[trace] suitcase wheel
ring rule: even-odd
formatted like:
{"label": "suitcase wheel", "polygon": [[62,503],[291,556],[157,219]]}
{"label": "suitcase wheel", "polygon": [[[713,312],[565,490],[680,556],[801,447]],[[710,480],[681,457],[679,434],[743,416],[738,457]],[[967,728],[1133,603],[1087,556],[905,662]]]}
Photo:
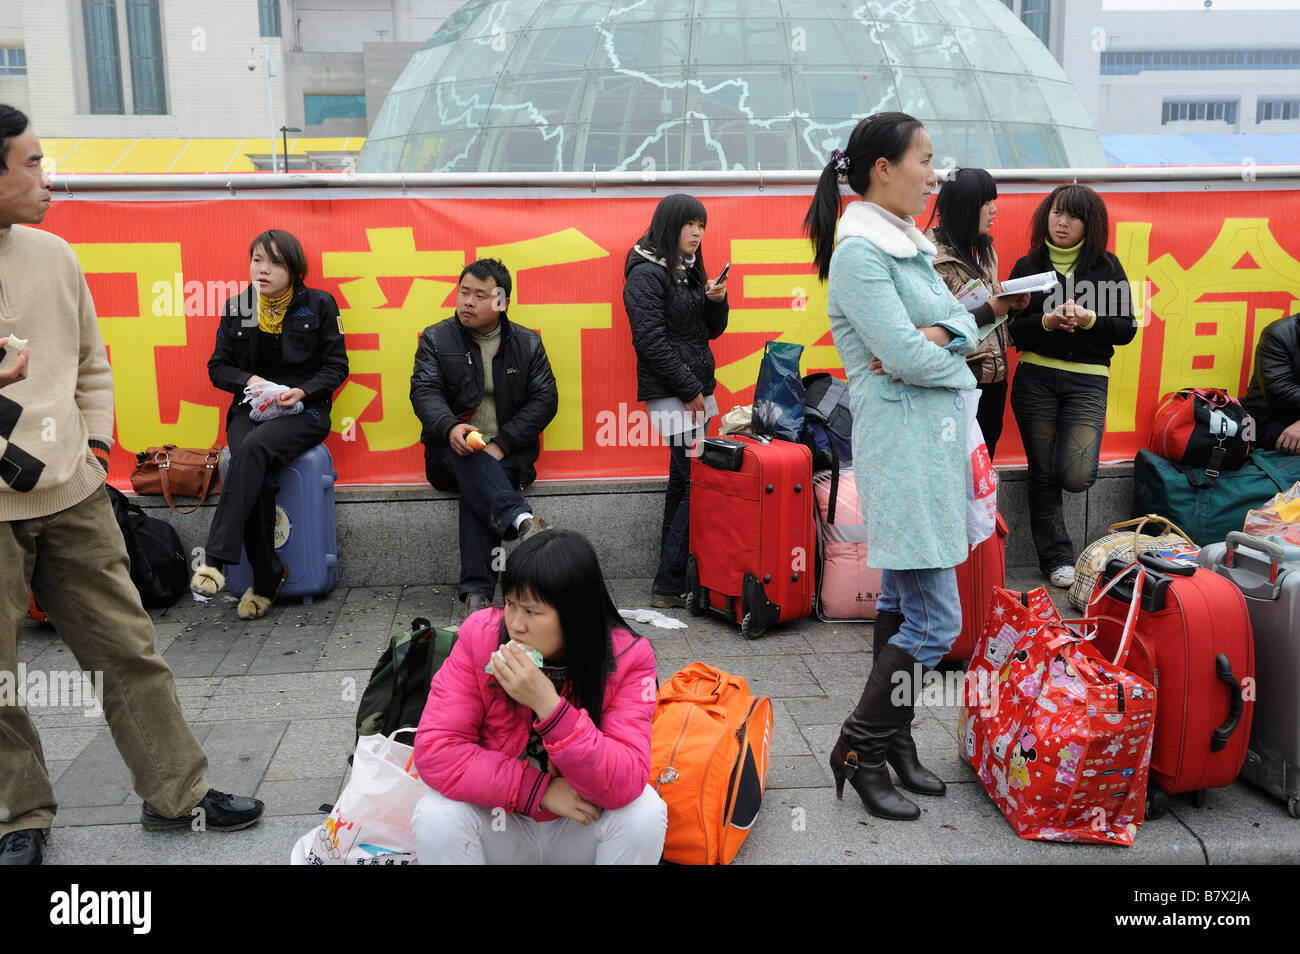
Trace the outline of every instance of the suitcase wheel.
{"label": "suitcase wheel", "polygon": [[1148,790],[1146,815],[1148,819],[1158,818],[1166,814],[1169,808],[1169,796],[1152,784]]}
{"label": "suitcase wheel", "polygon": [[766,634],[766,627],[760,627],[755,625],[753,621],[753,614],[746,611],[741,622],[741,633],[744,638],[749,639],[760,638]]}
{"label": "suitcase wheel", "polygon": [[707,609],[707,598],[700,585],[698,567],[694,554],[688,554],[686,570],[686,607],[691,616],[703,616]]}
{"label": "suitcase wheel", "polygon": [[1293,817],[1300,819],[1300,795],[1290,796],[1287,802],[1288,813]]}
{"label": "suitcase wheel", "polygon": [[1198,808],[1202,808],[1206,805],[1208,797],[1208,790],[1198,790],[1188,793],[1188,799],[1193,806]]}

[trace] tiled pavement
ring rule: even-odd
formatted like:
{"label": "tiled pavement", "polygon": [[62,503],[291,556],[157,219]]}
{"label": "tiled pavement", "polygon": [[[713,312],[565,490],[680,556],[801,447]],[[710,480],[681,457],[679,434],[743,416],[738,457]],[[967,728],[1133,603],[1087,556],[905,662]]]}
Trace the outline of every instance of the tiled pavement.
{"label": "tiled pavement", "polygon": [[[256,794],[267,803],[267,817],[255,828],[241,833],[144,833],[138,824],[140,804],[103,721],[73,709],[33,708],[60,805],[47,856],[48,863],[284,863],[295,838],[321,821],[320,806],[334,802],[345,778],[357,697],[389,636],[419,616],[450,623],[454,589],[445,585],[340,589],[309,607],[290,600],[259,622],[242,623],[226,594],[207,604],[186,600],[154,615],[160,649],[175,671],[182,705],[211,761],[210,782],[223,790]],[[637,623],[656,648],[661,679],[697,658],[744,676],[754,691],[772,696],[775,713],[768,791],[758,823],[737,858],[737,863],[1255,863],[1300,861],[1300,825],[1280,804],[1243,783],[1212,793],[1204,809],[1177,800],[1170,814],[1144,824],[1133,848],[1032,843],[1017,838],[957,754],[956,708],[920,708],[915,733],[923,760],[950,784],[947,797],[918,799],[925,812],[918,823],[888,823],[869,817],[850,789],[843,801],[835,800],[826,759],[844,717],[855,703],[871,666],[869,627],[803,620],[749,643],[724,622],[668,610],[689,625],[673,631]],[[71,656],[50,628],[26,625],[18,652],[30,672],[72,668]],[[648,580],[611,580],[614,601],[622,608],[647,606]],[[1021,587],[1041,582],[1035,572],[1011,572],[1009,583]]]}

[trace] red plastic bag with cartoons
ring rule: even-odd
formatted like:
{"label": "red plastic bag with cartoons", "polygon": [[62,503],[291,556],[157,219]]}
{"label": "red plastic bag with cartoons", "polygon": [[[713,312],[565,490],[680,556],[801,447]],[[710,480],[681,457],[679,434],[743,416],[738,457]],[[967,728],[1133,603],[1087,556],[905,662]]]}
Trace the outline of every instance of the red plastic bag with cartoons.
{"label": "red plastic bag with cartoons", "polygon": [[[1043,588],[1022,595],[997,587],[992,598],[988,620],[967,673],[961,723],[961,756],[973,766],[983,785],[1018,834],[1027,839],[1131,845],[1144,815],[1154,722],[1155,688],[1099,655],[1088,640],[1064,623]],[[1126,658],[1137,613],[1134,605],[1127,620],[1121,656]]]}

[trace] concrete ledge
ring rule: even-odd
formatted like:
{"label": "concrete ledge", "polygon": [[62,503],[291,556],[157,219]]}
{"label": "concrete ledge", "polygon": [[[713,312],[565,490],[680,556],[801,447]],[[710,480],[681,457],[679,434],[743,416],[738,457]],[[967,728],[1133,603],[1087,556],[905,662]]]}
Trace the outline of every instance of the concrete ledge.
{"label": "concrete ledge", "polygon": [[[385,485],[381,486],[340,486],[336,493],[341,586],[407,585],[458,579],[458,497],[421,485]],[[579,531],[594,542],[606,577],[613,579],[653,577],[656,569],[666,480],[595,480],[587,481],[538,481],[524,495],[548,522]],[[1132,516],[1132,463],[1102,465],[1096,484],[1086,494],[1064,494],[1067,526],[1077,549],[1103,535],[1110,524]],[[1008,566],[1034,566],[1037,561],[1030,534],[1027,506],[1027,475],[1024,469],[1000,470],[999,506],[1010,529],[1007,556]],[[216,503],[214,498],[190,516],[173,513],[160,496],[133,498],[150,514],[174,525],[188,553],[204,545]]]}

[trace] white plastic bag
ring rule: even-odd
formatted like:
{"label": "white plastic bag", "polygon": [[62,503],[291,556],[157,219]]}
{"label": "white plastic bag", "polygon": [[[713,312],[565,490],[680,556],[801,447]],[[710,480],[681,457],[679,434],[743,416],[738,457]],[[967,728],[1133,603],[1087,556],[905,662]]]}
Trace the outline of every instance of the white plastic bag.
{"label": "white plastic bag", "polygon": [[415,732],[413,728],[403,728],[386,737],[378,734],[358,739],[350,778],[326,822],[305,835],[295,845],[291,853],[290,864],[331,865],[374,864],[418,864],[411,821],[416,805],[428,789],[414,771],[412,746],[394,741],[398,734]]}
{"label": "white plastic bag", "polygon": [[991,536],[995,528],[997,509],[997,477],[992,465],[976,415],[981,394],[978,390],[964,390],[959,392],[965,413],[967,458],[966,475],[966,517],[968,541],[972,549]]}
{"label": "white plastic bag", "polygon": [[282,408],[276,402],[276,397],[292,389],[287,386],[269,382],[264,382],[256,385],[249,385],[244,388],[245,397],[243,402],[251,405],[249,416],[254,422],[262,422],[279,417],[302,413],[303,403],[299,401],[289,408]]}

